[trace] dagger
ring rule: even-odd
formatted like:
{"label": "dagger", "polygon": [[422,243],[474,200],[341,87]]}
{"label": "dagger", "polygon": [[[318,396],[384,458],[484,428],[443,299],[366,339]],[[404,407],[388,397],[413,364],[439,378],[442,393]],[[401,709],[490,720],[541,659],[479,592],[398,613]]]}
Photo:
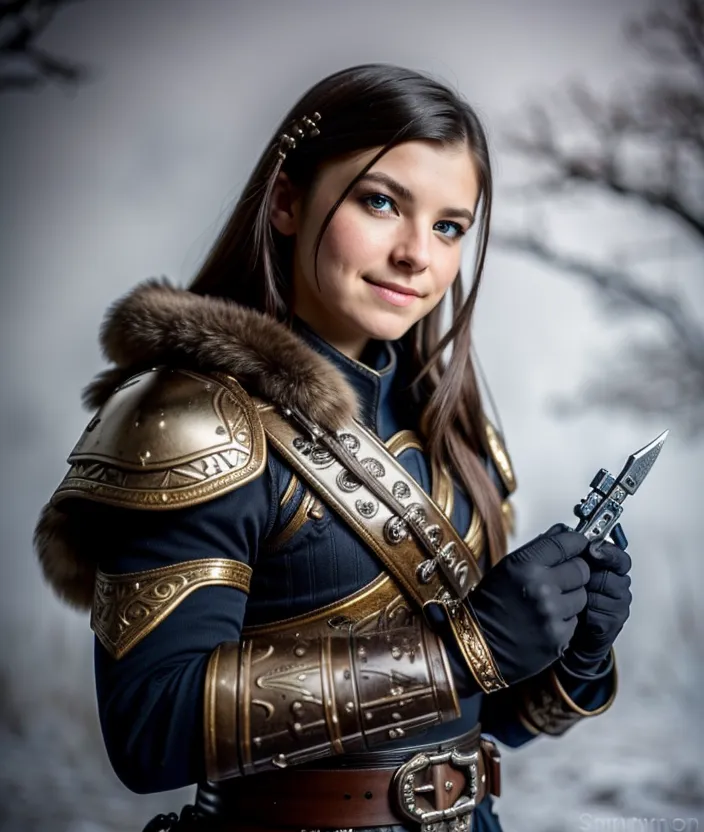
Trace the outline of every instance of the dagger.
{"label": "dagger", "polygon": [[590,491],[574,509],[574,514],[580,519],[574,531],[582,533],[591,541],[603,540],[610,535],[614,543],[622,549],[626,548],[628,542],[619,522],[623,509],[623,503],[627,496],[635,494],[654,464],[669,434],[669,430],[665,430],[650,443],[629,456],[619,475],[615,478],[607,469],[601,468],[590,483]]}

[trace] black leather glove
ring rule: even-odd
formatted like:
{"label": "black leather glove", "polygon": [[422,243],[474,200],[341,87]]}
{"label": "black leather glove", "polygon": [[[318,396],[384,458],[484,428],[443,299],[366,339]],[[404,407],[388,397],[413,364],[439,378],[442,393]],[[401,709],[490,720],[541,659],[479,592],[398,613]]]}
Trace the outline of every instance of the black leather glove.
{"label": "black leather glove", "polygon": [[590,569],[583,556],[589,545],[585,536],[558,525],[506,556],[488,571],[467,598],[504,679],[509,685],[536,674],[555,662],[568,646],[574,634],[579,614],[588,602],[585,586],[590,579]]}
{"label": "black leather glove", "polygon": [[579,615],[575,632],[560,662],[564,668],[580,678],[592,678],[603,673],[612,646],[629,615],[632,596],[630,590],[631,579],[628,573],[631,567],[631,559],[629,554],[610,542],[592,543],[584,556],[590,568],[591,576],[586,586],[587,594],[587,605]]}

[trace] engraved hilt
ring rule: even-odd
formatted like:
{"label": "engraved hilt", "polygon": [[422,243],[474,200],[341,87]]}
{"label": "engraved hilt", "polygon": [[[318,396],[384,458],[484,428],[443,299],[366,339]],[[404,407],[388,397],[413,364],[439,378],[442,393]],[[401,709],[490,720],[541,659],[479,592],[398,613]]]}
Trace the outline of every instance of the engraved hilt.
{"label": "engraved hilt", "polygon": [[622,503],[627,494],[624,488],[616,484],[616,478],[602,467],[590,483],[591,490],[574,509],[574,513],[580,520],[575,530],[582,533],[590,540],[600,540],[605,538],[613,529],[618,522],[623,510]]}
{"label": "engraved hilt", "polygon": [[623,511],[623,503],[627,496],[635,493],[649,472],[658,456],[670,431],[664,431],[660,436],[630,456],[618,476],[614,477],[607,469],[601,468],[590,483],[591,490],[574,509],[574,513],[580,519],[574,531],[582,533],[591,541],[603,540],[610,534],[617,545],[624,549],[627,543],[619,524],[619,520]]}

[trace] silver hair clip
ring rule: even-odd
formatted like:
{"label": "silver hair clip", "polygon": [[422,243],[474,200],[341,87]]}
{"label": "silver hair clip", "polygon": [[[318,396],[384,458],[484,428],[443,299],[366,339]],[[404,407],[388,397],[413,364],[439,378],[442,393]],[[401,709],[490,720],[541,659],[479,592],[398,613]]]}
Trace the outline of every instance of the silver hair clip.
{"label": "silver hair clip", "polygon": [[307,137],[314,137],[319,135],[320,131],[317,126],[317,122],[321,119],[320,113],[314,112],[311,117],[304,116],[299,120],[294,122],[290,129],[290,133],[282,133],[278,142],[278,155],[281,160],[285,160],[287,154],[289,149],[294,149],[297,142]]}

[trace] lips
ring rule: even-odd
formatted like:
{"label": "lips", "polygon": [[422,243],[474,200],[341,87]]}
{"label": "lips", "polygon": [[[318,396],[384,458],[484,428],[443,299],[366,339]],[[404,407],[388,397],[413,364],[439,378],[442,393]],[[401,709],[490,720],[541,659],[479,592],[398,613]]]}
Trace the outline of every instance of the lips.
{"label": "lips", "polygon": [[394,283],[374,280],[373,280],[365,276],[364,280],[372,285],[387,289],[400,294],[418,297],[422,296],[420,292],[413,288]]}
{"label": "lips", "polygon": [[407,307],[414,303],[420,296],[415,290],[411,291],[406,287],[399,287],[395,284],[380,284],[369,280],[365,278],[365,282],[369,285],[370,289],[374,294],[385,302],[395,307]]}

